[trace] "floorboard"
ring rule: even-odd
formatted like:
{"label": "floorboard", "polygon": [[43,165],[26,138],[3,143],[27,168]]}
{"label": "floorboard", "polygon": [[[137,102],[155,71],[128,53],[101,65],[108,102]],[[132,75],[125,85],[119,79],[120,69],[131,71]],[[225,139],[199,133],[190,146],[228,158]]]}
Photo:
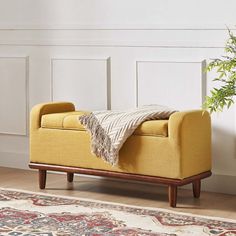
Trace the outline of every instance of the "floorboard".
{"label": "floorboard", "polygon": [[[20,189],[25,190],[39,192],[69,196],[86,198],[106,201],[141,206],[162,208],[174,210],[169,207],[167,192],[167,187],[158,185],[144,183],[120,181],[118,180],[103,178],[91,178],[91,177],[75,175],[73,183],[68,183],[66,174],[60,174],[48,173],[46,186],[46,190],[40,190],[38,186],[38,171],[24,170],[0,167],[0,187]],[[236,195],[231,195],[216,193],[202,192],[200,199],[193,198],[192,191],[184,189],[178,189],[178,197],[177,208],[174,209],[175,211],[184,212],[209,216],[215,216],[236,219]]]}

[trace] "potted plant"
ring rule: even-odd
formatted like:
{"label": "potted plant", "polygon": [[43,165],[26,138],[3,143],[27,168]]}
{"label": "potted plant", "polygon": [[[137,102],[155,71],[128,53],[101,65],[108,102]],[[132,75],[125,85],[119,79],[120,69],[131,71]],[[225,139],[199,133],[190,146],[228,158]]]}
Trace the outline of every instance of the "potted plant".
{"label": "potted plant", "polygon": [[219,87],[214,88],[210,91],[210,95],[206,97],[205,103],[204,103],[202,108],[207,109],[211,112],[217,112],[222,111],[225,107],[229,108],[234,102],[234,97],[236,94],[236,37],[229,29],[229,38],[227,41],[225,48],[225,55],[220,58],[215,59],[211,61],[207,67],[207,71],[216,70],[217,72],[217,77],[213,80],[219,82]]}

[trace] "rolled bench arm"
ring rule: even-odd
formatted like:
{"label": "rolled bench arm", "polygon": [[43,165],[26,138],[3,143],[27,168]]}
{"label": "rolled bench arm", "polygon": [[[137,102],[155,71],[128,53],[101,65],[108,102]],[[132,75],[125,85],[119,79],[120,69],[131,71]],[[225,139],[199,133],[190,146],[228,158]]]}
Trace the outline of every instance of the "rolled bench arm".
{"label": "rolled bench arm", "polygon": [[201,172],[208,171],[211,169],[211,121],[209,113],[207,111],[197,110],[196,111],[176,112],[170,116],[168,130],[169,128],[169,136],[170,142],[175,151],[175,156],[182,160],[179,161],[180,165],[181,175],[184,178],[191,175],[197,174]]}
{"label": "rolled bench arm", "polygon": [[210,112],[199,110],[191,110],[193,111],[189,111],[177,112],[172,114],[169,119],[169,124],[168,128],[169,132],[169,137],[179,142],[181,141],[181,136],[184,135],[188,135],[195,136],[195,138],[200,138],[200,136],[210,138],[211,132],[211,119],[209,113]]}
{"label": "rolled bench arm", "polygon": [[41,117],[46,114],[57,113],[66,112],[75,111],[75,107],[73,103],[67,102],[52,102],[50,103],[45,103],[39,104],[33,107],[30,114],[30,127],[31,131],[35,130],[41,127]]}

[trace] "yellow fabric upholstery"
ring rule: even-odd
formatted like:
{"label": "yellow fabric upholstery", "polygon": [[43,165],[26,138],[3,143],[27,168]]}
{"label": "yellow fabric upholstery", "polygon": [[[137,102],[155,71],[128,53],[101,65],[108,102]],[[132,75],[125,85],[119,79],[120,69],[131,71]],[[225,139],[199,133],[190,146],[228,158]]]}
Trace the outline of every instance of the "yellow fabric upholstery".
{"label": "yellow fabric upholstery", "polygon": [[[42,116],[41,125],[42,128],[60,129],[64,129],[79,130],[84,131],[85,129],[83,125],[82,126],[78,120],[78,117],[89,112],[83,111],[74,111],[76,112],[55,113],[51,114],[47,114]],[[134,133],[135,135],[154,136],[160,136],[167,137],[168,135],[168,120],[153,120],[151,121],[147,121],[142,124],[138,127]]]}
{"label": "yellow fabric upholstery", "polygon": [[44,115],[42,116],[41,125],[42,128],[49,128],[66,129],[85,130],[84,126],[79,123],[78,117],[86,113],[87,112],[80,111],[76,111],[74,112],[56,113]]}
{"label": "yellow fabric upholstery", "polygon": [[153,136],[160,136],[167,137],[168,135],[168,120],[150,120],[152,121],[148,121],[144,122],[135,130],[134,135]]}
{"label": "yellow fabric upholstery", "polygon": [[[211,170],[211,126],[209,112],[195,111],[177,112],[172,114],[168,122],[168,137],[149,135],[132,135],[124,144],[120,152],[119,167],[113,167],[91,154],[90,149],[90,138],[88,133],[83,130],[72,128],[74,130],[57,128],[62,126],[62,120],[61,116],[68,119],[67,127],[74,127],[74,117],[79,115],[74,110],[74,105],[70,103],[50,103],[35,106],[31,112],[30,147],[30,162],[80,167],[116,171],[130,173],[181,179]],[[41,125],[48,125],[45,114],[61,113],[61,115],[56,114],[53,122],[54,128],[42,128]],[[152,123],[144,122],[136,132],[140,132],[146,128],[153,131]],[[71,116],[64,117],[64,113],[71,112]]]}

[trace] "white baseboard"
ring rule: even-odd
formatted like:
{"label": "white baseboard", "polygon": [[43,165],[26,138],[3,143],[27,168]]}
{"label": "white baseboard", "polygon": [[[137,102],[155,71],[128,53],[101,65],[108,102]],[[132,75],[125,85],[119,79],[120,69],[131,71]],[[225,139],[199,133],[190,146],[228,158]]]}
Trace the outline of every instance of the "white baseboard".
{"label": "white baseboard", "polygon": [[204,191],[213,192],[231,194],[235,194],[236,196],[236,176],[228,175],[221,175],[212,173],[214,174],[210,177],[203,180],[202,181],[202,190]]}
{"label": "white baseboard", "polygon": [[27,153],[23,153],[7,152],[0,152],[0,166],[5,167],[21,169],[29,169],[28,166],[29,158]]}
{"label": "white baseboard", "polygon": [[[227,175],[223,175],[215,174],[213,173],[211,177],[207,178],[202,180],[201,185],[201,189],[202,191],[211,192],[228,194],[232,194],[236,195],[236,176]],[[183,186],[180,188],[187,189],[192,189],[192,185],[191,184],[187,184],[189,185]]]}
{"label": "white baseboard", "polygon": [[[231,194],[235,194],[236,196],[236,176],[228,175],[214,174],[210,177],[203,180],[202,181],[202,191],[213,192]],[[1,152],[0,152],[0,166],[13,168],[24,169],[29,169],[28,166],[28,154],[26,153]],[[182,188],[186,189],[190,189],[192,185],[187,185],[182,187]],[[93,178],[100,178],[102,177],[94,176],[90,176]]]}

